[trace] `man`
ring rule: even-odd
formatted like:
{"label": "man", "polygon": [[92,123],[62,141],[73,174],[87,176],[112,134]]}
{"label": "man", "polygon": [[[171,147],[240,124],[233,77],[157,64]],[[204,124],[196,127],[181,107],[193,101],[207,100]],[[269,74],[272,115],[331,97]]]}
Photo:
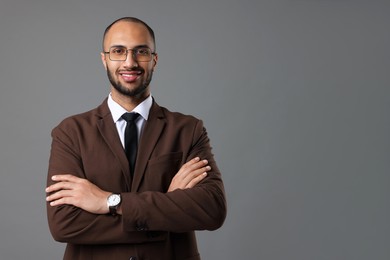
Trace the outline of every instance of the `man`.
{"label": "man", "polygon": [[[194,117],[171,112],[157,104],[151,96],[149,85],[158,60],[153,30],[141,20],[129,16],[113,22],[104,33],[101,57],[111,85],[109,97],[99,106],[88,112],[67,118],[52,130],[52,145],[48,171],[47,208],[49,227],[55,240],[67,243],[64,259],[199,259],[194,230],[215,230],[223,224],[226,214],[226,203],[223,184],[220,173],[213,157],[207,134],[202,122]],[[133,116],[137,119],[126,119],[124,114]]]}

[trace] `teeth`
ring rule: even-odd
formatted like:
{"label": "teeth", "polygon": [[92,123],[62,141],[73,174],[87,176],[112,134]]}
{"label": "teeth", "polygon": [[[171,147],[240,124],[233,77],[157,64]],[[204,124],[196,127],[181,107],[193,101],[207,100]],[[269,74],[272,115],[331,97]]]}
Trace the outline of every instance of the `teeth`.
{"label": "teeth", "polygon": [[121,75],[126,76],[136,76],[140,74],[140,73],[126,74],[124,73]]}

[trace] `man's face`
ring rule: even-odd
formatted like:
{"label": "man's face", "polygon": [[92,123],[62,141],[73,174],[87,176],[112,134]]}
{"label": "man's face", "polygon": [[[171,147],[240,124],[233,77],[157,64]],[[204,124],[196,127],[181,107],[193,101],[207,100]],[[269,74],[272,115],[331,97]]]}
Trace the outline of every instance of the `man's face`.
{"label": "man's face", "polygon": [[[157,54],[153,55],[152,60],[147,62],[135,61],[130,50],[125,61],[111,61],[108,54],[102,53],[101,55],[103,63],[107,72],[108,77],[112,87],[111,88],[112,93],[132,97],[145,98],[150,94],[149,85],[152,79],[153,72],[157,62]],[[149,47],[154,53],[155,49],[152,38],[147,29],[141,24],[132,22],[122,21],[113,25],[107,33],[104,42],[104,51],[108,52],[111,47],[116,46],[122,46],[128,49],[133,49],[139,47]]]}

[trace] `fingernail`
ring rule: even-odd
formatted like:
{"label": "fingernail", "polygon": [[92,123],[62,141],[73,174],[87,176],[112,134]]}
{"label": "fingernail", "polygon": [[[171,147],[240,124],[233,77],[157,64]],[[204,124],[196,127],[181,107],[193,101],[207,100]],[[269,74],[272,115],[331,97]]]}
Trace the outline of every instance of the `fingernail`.
{"label": "fingernail", "polygon": [[57,177],[58,176],[54,175],[52,176],[52,180],[55,180]]}
{"label": "fingernail", "polygon": [[211,167],[210,166],[206,166],[206,170],[211,170]]}
{"label": "fingernail", "polygon": [[203,161],[206,165],[208,162],[207,160],[203,160]]}

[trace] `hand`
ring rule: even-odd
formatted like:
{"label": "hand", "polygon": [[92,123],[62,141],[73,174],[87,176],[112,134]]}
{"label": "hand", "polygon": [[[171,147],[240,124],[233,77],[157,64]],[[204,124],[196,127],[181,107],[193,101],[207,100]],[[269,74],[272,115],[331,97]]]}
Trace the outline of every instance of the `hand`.
{"label": "hand", "polygon": [[168,192],[173,191],[177,189],[187,189],[193,187],[201,181],[207,176],[207,171],[211,171],[211,167],[207,165],[209,161],[205,160],[201,160],[198,156],[183,165],[178,172],[173,178],[169,187]]}
{"label": "hand", "polygon": [[56,183],[46,188],[46,193],[53,193],[45,198],[50,204],[52,206],[57,206],[65,204],[75,206],[80,208],[91,213],[98,214],[105,214],[109,212],[107,202],[107,198],[111,193],[102,190],[98,187],[87,180],[82,178],[77,177],[69,174],[62,175],[56,175],[52,176],[52,180],[56,182]]}

